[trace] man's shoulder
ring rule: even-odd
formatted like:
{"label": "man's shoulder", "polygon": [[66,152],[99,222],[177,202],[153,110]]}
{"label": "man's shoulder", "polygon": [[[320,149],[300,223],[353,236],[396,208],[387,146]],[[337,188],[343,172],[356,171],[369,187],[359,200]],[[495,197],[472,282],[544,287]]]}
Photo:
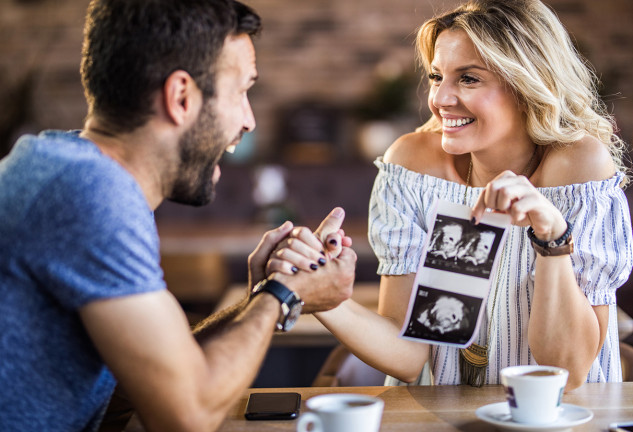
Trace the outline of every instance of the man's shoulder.
{"label": "man's shoulder", "polygon": [[21,137],[3,163],[4,167],[0,173],[0,181],[16,183],[16,187],[25,182],[30,184],[31,189],[40,184],[45,185],[53,181],[57,178],[68,179],[85,176],[84,168],[89,171],[100,171],[99,175],[104,175],[104,173],[122,171],[121,166],[117,169],[111,161],[99,152],[98,148],[91,142],[79,137],[76,132],[51,131],[45,131],[37,135],[25,135]]}
{"label": "man's shoulder", "polygon": [[107,234],[111,230],[132,224],[152,230],[153,219],[151,212],[137,183],[120,165],[101,153],[95,145],[71,133],[55,132],[46,132],[36,136],[26,136],[21,139],[0,167],[0,216],[9,232],[18,233],[20,226],[47,231],[62,229],[68,232],[77,231],[85,234],[96,232]]}
{"label": "man's shoulder", "polygon": [[110,158],[101,153],[97,146],[90,141],[79,137],[77,132],[46,131],[37,136],[25,136],[16,145],[15,151],[8,157],[14,159],[4,181],[14,184],[15,189],[27,189],[27,194],[38,194],[37,200],[41,199],[55,205],[70,208],[74,205],[83,207],[90,206],[98,207],[112,203],[123,203],[127,206],[136,201],[142,201],[142,192],[133,177],[122,167]]}

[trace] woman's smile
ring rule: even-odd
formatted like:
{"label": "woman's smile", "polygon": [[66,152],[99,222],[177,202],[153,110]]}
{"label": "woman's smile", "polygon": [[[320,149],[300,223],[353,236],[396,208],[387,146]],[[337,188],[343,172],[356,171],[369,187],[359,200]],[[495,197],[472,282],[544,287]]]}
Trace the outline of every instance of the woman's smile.
{"label": "woman's smile", "polygon": [[466,126],[474,122],[476,120],[473,118],[449,118],[443,117],[442,122],[444,131],[454,131],[461,128]]}

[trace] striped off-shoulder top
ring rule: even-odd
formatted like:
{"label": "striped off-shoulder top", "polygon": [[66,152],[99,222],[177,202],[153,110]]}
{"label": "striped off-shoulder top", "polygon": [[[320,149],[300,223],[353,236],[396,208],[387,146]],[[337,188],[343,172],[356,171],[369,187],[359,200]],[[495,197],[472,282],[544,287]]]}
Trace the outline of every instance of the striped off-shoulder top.
{"label": "striped off-shoulder top", "polygon": [[[539,188],[540,192],[551,201],[572,224],[575,248],[571,258],[579,286],[592,305],[609,305],[609,327],[603,347],[593,364],[587,377],[587,382],[621,381],[621,374],[615,291],[627,280],[633,264],[631,225],[627,199],[619,186],[624,174],[618,173],[610,179],[557,187]],[[483,188],[476,188],[411,171],[401,166],[383,162],[380,157],[374,164],[379,168],[371,196],[369,214],[369,241],[379,261],[378,273],[382,275],[405,275],[417,271],[435,202],[440,199],[473,206]],[[486,384],[499,384],[499,370],[510,365],[536,364],[528,346],[527,329],[534,286],[535,254],[526,235],[527,227],[512,226],[508,233],[503,251],[510,259],[500,259],[497,304],[491,318],[493,286],[476,342],[481,345],[488,345],[489,355]],[[460,384],[458,348],[431,345],[430,367],[435,384]],[[487,336],[489,319],[493,319],[490,341]]]}

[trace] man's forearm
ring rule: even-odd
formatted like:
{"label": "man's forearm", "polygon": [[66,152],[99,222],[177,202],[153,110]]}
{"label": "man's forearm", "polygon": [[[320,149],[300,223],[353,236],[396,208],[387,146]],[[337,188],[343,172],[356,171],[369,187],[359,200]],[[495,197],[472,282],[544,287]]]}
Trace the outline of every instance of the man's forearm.
{"label": "man's forearm", "polygon": [[[208,389],[215,389],[206,395],[206,401],[202,404],[221,419],[254,380],[270,344],[279,312],[279,302],[269,294],[262,294],[249,301],[245,300],[230,308],[210,317],[196,329],[195,335],[206,358],[207,367],[210,373],[204,385]],[[222,393],[216,390],[222,388]]]}
{"label": "man's forearm", "polygon": [[194,336],[198,343],[201,343],[209,338],[229,322],[233,321],[246,307],[248,305],[249,297],[247,294],[239,303],[212,314],[197,324],[196,325],[193,330]]}

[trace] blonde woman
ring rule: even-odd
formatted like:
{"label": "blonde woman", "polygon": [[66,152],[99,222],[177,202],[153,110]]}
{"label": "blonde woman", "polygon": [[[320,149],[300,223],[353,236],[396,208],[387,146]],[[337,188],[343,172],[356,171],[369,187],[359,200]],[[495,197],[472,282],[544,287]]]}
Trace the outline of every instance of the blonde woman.
{"label": "blonde woman", "polygon": [[[595,93],[595,77],[576,52],[555,13],[538,0],[469,1],[451,12],[429,20],[418,30],[417,53],[430,82],[428,104],[433,117],[418,130],[399,138],[375,164],[379,170],[372,193],[369,218],[369,239],[379,260],[380,296],[378,315],[349,300],[333,310],[315,314],[322,323],[360,359],[390,375],[388,383],[417,382],[424,364],[429,362],[434,384],[497,384],[502,367],[521,364],[546,364],[569,369],[568,391],[586,382],[621,381],[616,314],[615,290],[626,281],[632,266],[632,244],[628,205],[621,188],[627,181],[621,158],[624,144],[614,133],[614,124]],[[474,353],[488,362],[478,373],[473,372],[472,352],[444,346],[427,345],[400,339],[397,335],[403,323],[421,254],[428,233],[427,218],[438,198],[472,206],[472,222],[477,224],[486,209],[509,213],[513,225],[502,248],[498,277],[492,284],[486,311],[475,342],[480,350]]]}

